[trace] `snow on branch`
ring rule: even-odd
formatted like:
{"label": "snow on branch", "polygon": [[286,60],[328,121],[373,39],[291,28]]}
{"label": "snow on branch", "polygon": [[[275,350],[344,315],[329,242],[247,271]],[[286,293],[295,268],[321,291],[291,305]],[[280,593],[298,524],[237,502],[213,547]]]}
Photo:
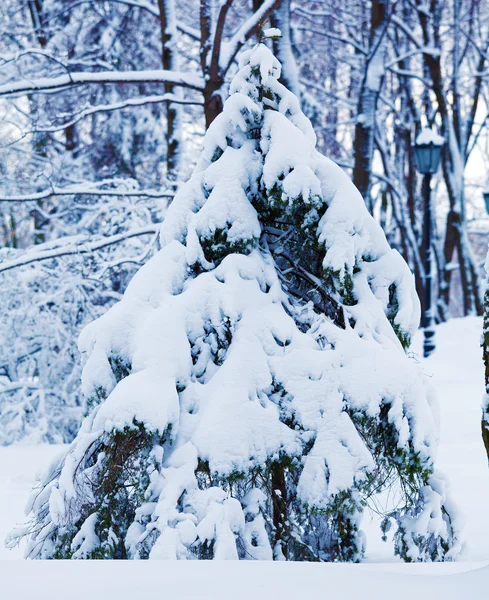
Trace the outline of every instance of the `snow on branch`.
{"label": "snow on branch", "polygon": [[421,47],[420,41],[413,32],[403,21],[403,20],[395,15],[391,15],[391,22],[401,30],[417,48]]}
{"label": "snow on branch", "polygon": [[107,237],[101,239],[93,242],[88,242],[88,237],[81,239],[71,238],[63,244],[63,240],[57,240],[57,247],[43,251],[28,252],[18,259],[7,261],[0,263],[0,272],[3,272],[33,263],[50,259],[73,255],[90,254],[96,251],[132,238],[152,234],[157,234],[160,225],[155,223],[138,229]]}
{"label": "snow on branch", "polygon": [[159,18],[159,12],[156,6],[152,5],[150,2],[143,0],[113,0],[114,3],[122,4],[136,8],[139,8],[147,11],[153,15]]}
{"label": "snow on branch", "polygon": [[422,54],[426,54],[435,57],[440,57],[440,50],[436,48],[426,47],[420,47],[416,49],[405,53],[397,57],[386,63],[385,68],[389,68],[406,59],[416,55]]}
{"label": "snow on branch", "polygon": [[63,187],[53,187],[49,189],[33,193],[21,195],[0,195],[0,202],[26,202],[43,200],[55,196],[80,195],[109,196],[142,197],[162,198],[173,199],[173,193],[148,189],[133,189],[123,188],[101,189],[100,184],[88,184],[82,183]]}
{"label": "snow on branch", "polygon": [[68,73],[55,77],[46,77],[33,80],[14,81],[0,86],[0,96],[6,96],[25,93],[57,91],[80,85],[96,83],[100,84],[109,83],[155,83],[164,82],[201,91],[204,87],[204,80],[197,75],[181,72],[161,70],[145,70],[141,71],[117,71],[93,72],[76,72]]}
{"label": "snow on branch", "polygon": [[[154,16],[160,19],[160,14],[158,8],[150,3],[144,0],[113,0],[113,2],[145,10]],[[182,33],[186,35],[195,40],[200,40],[200,34],[198,30],[184,23],[180,22],[177,25],[177,29]]]}
{"label": "snow on branch", "polygon": [[345,44],[348,44],[354,47],[359,53],[363,55],[367,55],[367,49],[351,37],[349,37],[332,32],[326,29],[320,29],[309,26],[298,26],[295,28],[299,31],[304,31],[316,34],[325,37],[339,41]]}
{"label": "snow on branch", "polygon": [[159,95],[147,96],[139,98],[130,98],[119,102],[103,105],[97,105],[88,107],[74,115],[72,119],[59,125],[55,125],[43,127],[37,127],[34,132],[43,132],[43,133],[60,131],[75,124],[84,118],[93,114],[103,112],[109,112],[130,107],[140,106],[165,102],[171,102],[176,104],[195,105],[202,105],[202,102],[195,100],[187,100],[173,94],[165,94]]}

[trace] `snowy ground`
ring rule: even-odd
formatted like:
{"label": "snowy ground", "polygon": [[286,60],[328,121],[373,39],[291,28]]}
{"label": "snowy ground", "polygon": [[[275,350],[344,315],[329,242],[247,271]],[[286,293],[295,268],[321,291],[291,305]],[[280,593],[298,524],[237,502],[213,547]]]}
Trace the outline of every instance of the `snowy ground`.
{"label": "snowy ground", "polygon": [[[58,563],[28,563],[21,561],[0,561],[0,599],[26,600],[35,592],[36,600],[66,598],[64,591],[71,586],[70,600],[145,597],[145,593],[163,586],[165,597],[173,599],[196,598],[280,598],[284,600],[324,596],[328,599],[362,597],[362,599],[392,597],[395,588],[396,600],[429,597],[433,593],[445,600],[470,594],[471,599],[484,598],[489,585],[489,565],[489,471],[480,433],[480,407],[483,390],[483,371],[479,344],[481,321],[477,317],[450,321],[437,329],[438,351],[422,365],[437,391],[441,417],[441,441],[438,465],[450,478],[453,495],[463,519],[465,545],[459,563],[450,565],[405,565],[395,562],[389,545],[382,542],[376,530],[375,517],[367,515],[364,524],[368,539],[367,565],[232,564],[163,564],[69,563],[60,568]],[[15,522],[22,522],[24,504],[36,473],[52,460],[63,449],[59,446],[23,447],[0,448],[0,540]],[[21,549],[9,551],[0,546],[0,559],[21,559]],[[414,355],[421,356],[421,335],[414,343]],[[72,586],[73,580],[83,581],[83,586]],[[109,582],[111,596],[105,593]],[[56,580],[56,587],[47,583]]]}
{"label": "snowy ground", "polygon": [[428,569],[426,565],[404,565],[394,568],[383,565],[364,565],[301,563],[276,563],[254,561],[226,562],[186,562],[132,561],[127,562],[76,561],[20,562],[22,561],[0,563],[0,597],[4,600],[107,600],[163,599],[168,600],[415,600],[459,600],[463,598],[481,600],[486,598],[489,579],[489,567],[453,574],[454,567],[447,564]]}

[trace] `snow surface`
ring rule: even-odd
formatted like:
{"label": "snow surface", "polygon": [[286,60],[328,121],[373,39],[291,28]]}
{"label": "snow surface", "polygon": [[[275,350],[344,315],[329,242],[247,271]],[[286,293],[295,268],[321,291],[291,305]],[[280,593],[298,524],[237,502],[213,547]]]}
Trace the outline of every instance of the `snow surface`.
{"label": "snow surface", "polygon": [[[419,359],[425,372],[436,389],[441,417],[441,438],[438,459],[439,468],[446,473],[451,483],[453,496],[462,517],[464,548],[458,560],[475,562],[489,561],[489,512],[487,508],[489,496],[489,471],[480,433],[481,402],[483,394],[483,367],[479,344],[482,326],[481,318],[470,317],[463,319],[455,319],[436,328],[437,351],[428,359]],[[0,447],[0,538],[4,538],[13,525],[24,520],[23,509],[36,474],[58,457],[65,447],[44,445],[35,447],[25,446]],[[365,560],[372,563],[399,562],[392,554],[392,545],[381,541],[375,514],[366,512],[362,527],[366,532],[369,543]],[[16,548],[9,551],[0,544],[0,559],[22,559],[24,548]],[[418,333],[414,341],[413,352],[421,357],[422,334]]]}
{"label": "snow surface", "polygon": [[139,561],[47,561],[0,563],[0,589],[3,598],[10,600],[27,600],[31,598],[38,600],[129,600],[145,598],[166,598],[173,600],[207,599],[212,600],[295,600],[324,598],[328,600],[350,600],[358,597],[364,600],[404,600],[440,598],[444,600],[459,600],[466,597],[475,600],[486,598],[489,579],[489,566],[471,563],[462,566],[455,563],[410,565],[362,565],[234,561],[225,563],[214,561],[169,562]]}

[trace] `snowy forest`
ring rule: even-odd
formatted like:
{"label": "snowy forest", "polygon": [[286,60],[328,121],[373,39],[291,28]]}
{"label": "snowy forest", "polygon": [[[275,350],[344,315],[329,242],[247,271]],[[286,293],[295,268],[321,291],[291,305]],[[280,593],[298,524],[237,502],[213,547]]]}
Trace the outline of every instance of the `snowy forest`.
{"label": "snowy forest", "polygon": [[[253,561],[443,563],[481,566],[489,564],[489,257],[489,2],[482,0],[106,0],[0,0],[0,497],[0,528],[6,544],[0,558],[59,559],[235,559]],[[471,580],[472,597],[479,598],[489,582],[488,568],[482,578]]]}

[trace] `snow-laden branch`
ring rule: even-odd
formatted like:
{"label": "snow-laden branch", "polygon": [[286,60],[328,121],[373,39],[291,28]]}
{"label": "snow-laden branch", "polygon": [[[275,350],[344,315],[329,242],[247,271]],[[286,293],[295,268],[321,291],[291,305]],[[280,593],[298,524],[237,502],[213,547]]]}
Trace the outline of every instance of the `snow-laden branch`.
{"label": "snow-laden branch", "polygon": [[299,26],[295,28],[300,31],[308,32],[339,41],[345,44],[353,46],[360,54],[367,55],[367,50],[353,38],[338,34],[337,34],[326,29],[320,29],[308,26]]}
{"label": "snow-laden branch", "polygon": [[88,237],[81,239],[69,239],[64,245],[62,240],[57,240],[58,244],[56,248],[48,249],[50,250],[28,252],[21,257],[16,259],[0,263],[0,272],[4,272],[16,268],[36,262],[72,255],[90,254],[96,251],[132,238],[145,235],[156,234],[159,229],[159,224],[154,223],[138,229],[107,237],[91,242]]}
{"label": "snow-laden branch", "polygon": [[14,81],[0,86],[0,96],[5,96],[37,92],[59,91],[67,88],[85,84],[126,83],[157,83],[166,82],[171,84],[201,91],[204,87],[203,78],[195,74],[180,72],[160,70],[145,70],[141,71],[121,71],[89,72],[76,72],[68,73],[55,77],[45,77],[33,80]]}
{"label": "snow-laden branch", "polygon": [[173,193],[148,189],[131,189],[123,188],[101,189],[99,186],[92,183],[88,184],[83,183],[62,187],[53,187],[43,191],[20,195],[0,195],[0,202],[27,202],[43,200],[55,196],[82,195],[107,196],[141,197],[164,198],[170,199],[173,198]]}
{"label": "snow-laden branch", "polygon": [[238,30],[226,44],[223,44],[223,49],[220,62],[222,71],[226,73],[235,58],[237,53],[247,40],[251,38],[256,31],[260,23],[266,21],[272,12],[281,4],[282,0],[265,0],[262,5]]}
{"label": "snow-laden branch", "polygon": [[35,192],[31,194],[16,195],[14,194],[0,195],[0,202],[31,202],[40,200],[44,200],[53,196],[71,196],[75,195],[80,196],[124,196],[127,198],[173,198],[173,194],[169,192],[159,192],[156,190],[139,190],[117,189],[106,190],[95,187],[91,188],[84,185],[72,185],[62,188],[55,187],[41,192]]}
{"label": "snow-laden branch", "polygon": [[[145,0],[111,0],[115,3],[123,4],[129,6],[145,10],[154,16],[160,19],[160,14],[158,9],[156,6]],[[181,22],[177,22],[177,29],[181,32],[195,40],[200,40],[200,34],[198,30]]]}
{"label": "snow-laden branch", "polygon": [[114,3],[127,5],[135,8],[139,8],[147,11],[153,15],[159,18],[159,13],[158,8],[149,2],[145,0],[112,0]]}
{"label": "snow-laden branch", "polygon": [[164,94],[162,95],[147,96],[139,98],[130,98],[119,102],[103,105],[91,106],[74,115],[72,119],[59,125],[54,125],[43,127],[37,127],[34,132],[43,132],[43,133],[60,131],[75,124],[84,118],[91,115],[102,112],[109,112],[122,109],[129,107],[140,106],[165,102],[170,101],[175,104],[200,105],[203,103],[196,100],[187,100],[173,94]]}
{"label": "snow-laden branch", "polygon": [[385,64],[385,68],[389,68],[413,56],[421,54],[426,54],[435,57],[440,57],[440,50],[436,48],[425,47],[421,47],[414,50],[405,53],[393,59]]}
{"label": "snow-laden branch", "polygon": [[421,48],[421,44],[419,40],[410,28],[406,24],[402,19],[395,15],[391,15],[391,22],[401,30],[410,40],[417,48]]}
{"label": "snow-laden branch", "polygon": [[393,73],[400,77],[407,77],[421,81],[429,90],[432,86],[432,82],[429,79],[425,78],[420,74],[411,70],[401,69],[396,68],[392,67],[389,67],[388,70]]}
{"label": "snow-laden branch", "polygon": [[0,57],[0,68],[10,63],[14,63],[24,57],[41,57],[54,63],[69,72],[70,68],[75,67],[80,68],[80,66],[87,67],[97,67],[111,70],[112,65],[108,62],[104,61],[99,58],[95,60],[85,60],[81,58],[73,59],[54,55],[50,52],[40,48],[34,47],[29,47],[18,51],[14,54]]}

